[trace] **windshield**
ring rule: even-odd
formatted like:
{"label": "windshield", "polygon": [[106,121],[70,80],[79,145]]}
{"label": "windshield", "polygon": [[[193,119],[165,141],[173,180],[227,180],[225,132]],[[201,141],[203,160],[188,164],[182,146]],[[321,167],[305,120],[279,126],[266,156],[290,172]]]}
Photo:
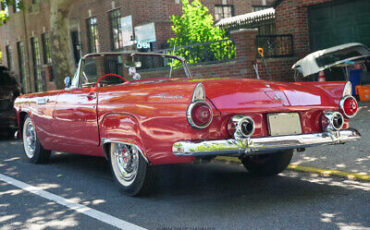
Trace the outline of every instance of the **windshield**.
{"label": "windshield", "polygon": [[[131,53],[127,54],[93,54],[86,57],[81,67],[80,82],[80,86],[86,86],[94,84],[100,77],[106,74],[115,74],[123,77],[127,83],[127,81],[133,81],[160,78],[187,78],[187,73],[186,68],[180,60],[170,56],[165,56],[153,54],[146,54]],[[109,76],[103,79],[102,83],[110,85],[111,84],[119,84],[124,82],[120,77]]]}

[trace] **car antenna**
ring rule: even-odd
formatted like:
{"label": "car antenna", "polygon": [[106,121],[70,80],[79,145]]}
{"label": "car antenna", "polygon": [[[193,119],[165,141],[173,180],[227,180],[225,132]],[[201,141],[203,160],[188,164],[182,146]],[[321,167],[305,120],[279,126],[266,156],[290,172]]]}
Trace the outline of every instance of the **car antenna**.
{"label": "car antenna", "polygon": [[[172,57],[170,71],[169,77],[170,79],[172,75],[173,65],[173,59]],[[175,51],[176,45],[175,43],[172,54],[174,56],[175,55]]]}
{"label": "car antenna", "polygon": [[260,78],[258,70],[258,64],[256,61],[256,64],[253,64],[253,67],[255,71],[257,79],[260,80]]}
{"label": "car antenna", "polygon": [[264,49],[262,48],[258,48],[258,53],[260,56],[263,62],[266,69],[266,71],[269,77],[270,81],[272,81],[272,77],[270,73],[270,71],[266,62],[264,58]]}

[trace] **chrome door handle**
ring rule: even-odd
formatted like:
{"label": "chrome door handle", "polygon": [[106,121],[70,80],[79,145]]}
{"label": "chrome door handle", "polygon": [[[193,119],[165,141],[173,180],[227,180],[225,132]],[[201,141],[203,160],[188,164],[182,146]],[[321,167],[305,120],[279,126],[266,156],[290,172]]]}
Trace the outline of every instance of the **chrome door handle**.
{"label": "chrome door handle", "polygon": [[37,104],[40,105],[48,103],[49,99],[47,98],[40,98],[38,99],[37,100]]}
{"label": "chrome door handle", "polygon": [[88,100],[91,100],[96,99],[97,95],[97,93],[95,92],[90,92],[87,96]]}

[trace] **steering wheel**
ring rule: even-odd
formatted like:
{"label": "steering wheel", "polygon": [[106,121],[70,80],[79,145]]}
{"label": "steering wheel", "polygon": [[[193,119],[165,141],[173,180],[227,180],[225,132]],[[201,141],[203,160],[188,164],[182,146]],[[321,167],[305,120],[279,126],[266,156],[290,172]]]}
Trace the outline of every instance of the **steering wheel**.
{"label": "steering wheel", "polygon": [[106,74],[100,77],[93,85],[90,89],[89,94],[87,96],[88,99],[91,100],[95,99],[97,94],[96,93],[97,86],[101,80],[102,81],[105,78],[111,76],[113,76],[119,78],[123,80],[123,82],[126,82],[125,78],[119,75],[111,73],[107,73],[109,74]]}
{"label": "steering wheel", "polygon": [[106,74],[102,76],[94,83],[93,87],[96,87],[100,82],[101,81],[105,78],[111,76],[119,78],[122,80],[124,81],[122,82],[126,82],[126,79],[123,77],[117,74],[109,73],[107,74]]}

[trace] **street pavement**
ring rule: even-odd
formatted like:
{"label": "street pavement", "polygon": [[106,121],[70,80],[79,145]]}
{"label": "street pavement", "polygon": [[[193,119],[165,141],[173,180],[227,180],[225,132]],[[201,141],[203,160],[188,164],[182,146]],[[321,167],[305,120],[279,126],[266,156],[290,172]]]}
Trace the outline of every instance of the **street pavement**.
{"label": "street pavement", "polygon": [[[185,164],[154,167],[155,182],[149,195],[142,197],[128,197],[114,184],[108,162],[102,158],[61,153],[53,153],[49,163],[38,165],[31,164],[25,159],[21,140],[2,140],[0,142],[0,178],[10,177],[27,185],[22,188],[0,179],[0,229],[116,229],[117,225],[110,221],[115,219],[148,229],[204,230],[223,229],[333,229],[337,230],[348,229],[370,229],[370,183],[366,181],[354,181],[338,177],[324,177],[309,173],[286,171],[278,176],[269,178],[252,178],[241,165],[222,162],[213,162],[206,164]],[[358,142],[339,146],[329,146],[306,150],[295,155],[292,163],[315,167],[369,173],[370,163],[368,150],[370,146],[369,137],[370,128],[369,115],[370,103],[362,103],[360,113],[351,124],[363,134],[362,140]],[[73,210],[73,205],[64,205],[59,199],[64,199],[79,206]],[[92,212],[107,216],[106,218],[91,217]],[[49,195],[45,198],[46,191]]]}

